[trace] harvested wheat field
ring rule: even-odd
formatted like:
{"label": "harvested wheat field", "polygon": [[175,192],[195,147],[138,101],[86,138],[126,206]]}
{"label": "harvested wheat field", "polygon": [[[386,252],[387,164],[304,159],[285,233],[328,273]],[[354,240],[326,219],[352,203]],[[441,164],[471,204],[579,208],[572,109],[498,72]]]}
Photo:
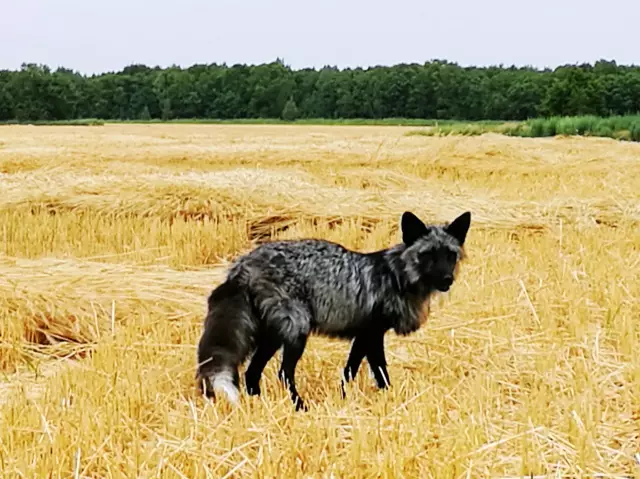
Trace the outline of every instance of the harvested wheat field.
{"label": "harvested wheat field", "polygon": [[[406,127],[161,125],[109,125],[98,127],[0,127],[0,477],[186,478],[259,477],[640,477],[640,145],[604,139],[517,139],[493,135],[471,138],[405,136]],[[468,256],[451,291],[433,301],[428,323],[409,337],[385,336],[392,389],[378,392],[364,367],[341,399],[340,378],[350,344],[313,336],[297,369],[298,388],[311,410],[297,414],[277,377],[279,354],[266,367],[260,398],[244,395],[236,409],[222,399],[214,404],[198,396],[194,380],[197,347],[208,294],[221,280],[228,261],[258,242],[274,238],[321,237],[367,252],[399,241],[398,219],[406,208],[430,222],[446,222],[468,209],[474,214],[466,246]]]}

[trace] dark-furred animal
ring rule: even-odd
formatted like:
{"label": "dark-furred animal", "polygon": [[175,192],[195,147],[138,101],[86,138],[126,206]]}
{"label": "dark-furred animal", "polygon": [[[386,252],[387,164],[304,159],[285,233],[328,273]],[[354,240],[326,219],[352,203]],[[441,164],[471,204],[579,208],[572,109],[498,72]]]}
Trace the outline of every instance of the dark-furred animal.
{"label": "dark-furred animal", "polygon": [[435,293],[448,291],[453,284],[460,260],[464,257],[464,245],[471,221],[470,211],[464,213],[447,225],[427,225],[411,212],[404,212],[401,219],[402,242],[389,248],[369,253],[352,251],[336,243],[318,239],[285,240],[265,243],[235,260],[229,269],[226,280],[214,289],[208,299],[208,310],[198,348],[197,379],[202,392],[209,397],[215,397],[214,390],[223,390],[233,403],[239,399],[239,365],[254,353],[244,375],[248,395],[260,394],[260,378],[267,363],[279,349],[283,348],[279,377],[287,386],[296,409],[307,409],[295,386],[295,369],[311,333],[353,340],[345,368],[343,381],[348,381],[355,376],[363,359],[367,359],[378,387],[385,388],[390,385],[383,343],[385,333],[392,328],[398,335],[407,335],[418,330],[428,314],[429,298]]}

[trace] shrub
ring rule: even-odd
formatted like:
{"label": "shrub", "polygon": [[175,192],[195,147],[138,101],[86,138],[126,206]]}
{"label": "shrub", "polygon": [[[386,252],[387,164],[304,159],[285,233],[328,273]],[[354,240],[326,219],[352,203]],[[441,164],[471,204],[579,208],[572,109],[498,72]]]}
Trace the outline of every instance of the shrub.
{"label": "shrub", "polygon": [[293,98],[290,98],[285,105],[282,111],[282,116],[283,120],[288,121],[294,121],[299,118],[300,114],[299,110]]}
{"label": "shrub", "polygon": [[640,142],[640,120],[636,120],[630,125],[629,130],[630,141]]}

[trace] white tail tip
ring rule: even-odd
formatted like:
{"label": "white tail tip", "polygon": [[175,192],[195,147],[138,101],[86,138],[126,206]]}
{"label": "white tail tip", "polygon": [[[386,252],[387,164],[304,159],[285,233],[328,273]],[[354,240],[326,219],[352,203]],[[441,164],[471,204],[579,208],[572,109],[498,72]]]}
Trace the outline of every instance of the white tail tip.
{"label": "white tail tip", "polygon": [[231,403],[237,404],[239,400],[239,391],[233,382],[233,377],[231,373],[227,371],[222,371],[211,376],[210,379],[212,387],[214,392],[219,391],[223,391]]}

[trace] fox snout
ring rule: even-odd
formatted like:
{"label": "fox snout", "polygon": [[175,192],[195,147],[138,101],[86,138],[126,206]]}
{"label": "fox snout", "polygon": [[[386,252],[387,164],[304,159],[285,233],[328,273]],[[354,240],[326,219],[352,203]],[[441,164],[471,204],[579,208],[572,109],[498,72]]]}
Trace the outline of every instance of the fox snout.
{"label": "fox snout", "polygon": [[435,286],[439,291],[446,292],[448,291],[453,283],[454,280],[453,275],[448,274],[443,276],[437,281],[437,282]]}

